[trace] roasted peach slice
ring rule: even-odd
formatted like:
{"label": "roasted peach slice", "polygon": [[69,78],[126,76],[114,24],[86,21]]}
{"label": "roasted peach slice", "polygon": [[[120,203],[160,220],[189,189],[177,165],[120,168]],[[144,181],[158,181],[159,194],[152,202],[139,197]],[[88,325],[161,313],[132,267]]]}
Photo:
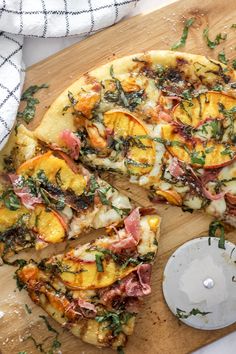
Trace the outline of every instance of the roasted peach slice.
{"label": "roasted peach slice", "polygon": [[62,242],[66,235],[65,225],[62,220],[56,212],[52,210],[48,210],[42,205],[37,205],[34,210],[31,214],[28,223],[28,227],[38,234],[41,240],[48,243],[55,243]]}
{"label": "roasted peach slice", "polygon": [[152,140],[147,137],[148,131],[143,122],[133,115],[125,111],[116,110],[112,110],[104,113],[104,124],[106,128],[108,128],[114,132],[114,138],[123,138],[128,141],[130,140],[128,151],[126,156],[125,163],[127,167],[130,174],[141,175],[149,173],[152,169],[155,161],[155,148]]}
{"label": "roasted peach slice", "polygon": [[185,138],[175,126],[167,125],[162,127],[162,137],[164,138],[166,147],[173,157],[174,156],[179,160],[196,167],[201,167],[207,169],[215,168],[224,166],[228,164],[234,159],[236,152],[236,147],[232,145],[229,146],[210,140],[206,143],[201,142],[200,140],[195,138],[189,139]]}
{"label": "roasted peach slice", "polygon": [[173,113],[173,119],[186,125],[193,126],[191,127],[196,128],[202,124],[209,119],[215,119],[220,120],[225,118],[222,112],[220,107],[224,107],[226,111],[229,110],[236,106],[236,98],[231,97],[226,94],[219,92],[207,92],[189,101],[183,101],[176,106],[175,107]]}
{"label": "roasted peach slice", "polygon": [[34,158],[27,161],[20,166],[17,170],[17,175],[23,175],[27,177],[33,176],[31,177],[37,178],[39,173],[43,171],[49,181],[54,184],[60,184],[60,188],[63,190],[71,189],[78,195],[82,194],[86,186],[86,181],[84,177],[80,174],[75,174],[69,166],[64,159],[61,159],[55,156],[50,151],[42,155],[37,156]]}
{"label": "roasted peach slice", "polygon": [[162,197],[163,198],[169,203],[174,205],[181,206],[182,204],[182,198],[180,194],[173,190],[167,190],[165,191],[161,190],[157,190],[156,193],[157,195]]}
{"label": "roasted peach slice", "polygon": [[[85,249],[78,257],[77,251],[79,251],[75,249],[65,256],[61,256],[55,257],[52,263],[60,264],[60,271],[59,276],[66,286],[70,287],[74,289],[93,289],[106,287],[123,278],[136,269],[136,266],[129,266],[122,268],[111,258],[104,257],[104,255],[100,252],[95,250]],[[97,263],[98,259],[102,268],[102,272],[99,271]]]}

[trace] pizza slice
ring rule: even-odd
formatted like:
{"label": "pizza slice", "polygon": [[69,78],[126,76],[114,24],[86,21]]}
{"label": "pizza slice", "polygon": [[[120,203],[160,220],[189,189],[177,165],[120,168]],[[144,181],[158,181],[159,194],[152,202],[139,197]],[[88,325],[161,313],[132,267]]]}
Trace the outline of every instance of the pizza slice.
{"label": "pizza slice", "polygon": [[[10,171],[4,170],[1,175],[0,224],[0,254],[4,257],[25,248],[34,246],[40,249],[52,243],[58,243],[69,239],[78,237],[81,233],[91,228],[97,229],[118,222],[128,214],[132,207],[128,198],[96,175],[91,173],[80,164],[76,164],[62,150],[48,150],[36,144],[32,137],[27,137],[33,140],[34,147],[28,155],[28,159],[22,163],[27,152],[23,149],[29,149],[29,141],[22,147],[14,144],[10,154],[5,156],[5,160],[11,160]],[[18,159],[11,157],[17,147]],[[25,139],[26,128],[23,128]]]}
{"label": "pizza slice", "polygon": [[155,209],[143,209],[135,208],[125,220],[106,228],[106,235],[86,244],[78,246],[66,253],[54,256],[37,264],[32,260],[26,265],[17,271],[18,284],[25,288],[33,301],[40,306],[55,320],[85,342],[101,347],[111,347],[115,349],[125,345],[128,336],[133,333],[135,318],[139,310],[143,297],[151,292],[150,282],[152,266],[157,250],[157,243],[160,227],[160,218],[156,213]]}
{"label": "pizza slice", "polygon": [[[142,186],[150,191],[153,201],[170,203],[182,207],[184,211],[203,210],[212,215],[236,226],[236,184],[235,180],[236,136],[236,93],[235,88],[236,72],[226,65],[202,56],[168,51],[153,51],[121,58],[96,69],[82,77],[61,94],[46,113],[41,123],[34,133],[39,138],[71,150],[71,143],[63,139],[66,128],[80,140],[80,158],[84,163],[99,169],[112,171],[128,176],[131,182]],[[54,126],[55,117],[58,121],[60,116],[60,125]]]}

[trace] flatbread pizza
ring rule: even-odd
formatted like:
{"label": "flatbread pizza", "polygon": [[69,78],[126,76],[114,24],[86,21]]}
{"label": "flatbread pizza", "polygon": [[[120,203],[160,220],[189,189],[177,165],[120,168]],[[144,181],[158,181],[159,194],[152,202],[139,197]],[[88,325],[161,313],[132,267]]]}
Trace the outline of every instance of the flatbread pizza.
{"label": "flatbread pizza", "polygon": [[118,173],[128,176],[131,182],[138,184],[149,190],[152,201],[165,202],[179,206],[184,210],[202,210],[236,227],[235,213],[236,193],[235,175],[236,167],[235,159],[236,151],[236,74],[234,70],[221,63],[203,56],[167,51],[152,51],[118,59],[86,74],[64,91],[50,107],[34,134],[38,138],[49,144],[55,144],[69,152],[73,143],[63,138],[64,134],[69,131],[80,141],[80,158],[85,164],[95,168]]}

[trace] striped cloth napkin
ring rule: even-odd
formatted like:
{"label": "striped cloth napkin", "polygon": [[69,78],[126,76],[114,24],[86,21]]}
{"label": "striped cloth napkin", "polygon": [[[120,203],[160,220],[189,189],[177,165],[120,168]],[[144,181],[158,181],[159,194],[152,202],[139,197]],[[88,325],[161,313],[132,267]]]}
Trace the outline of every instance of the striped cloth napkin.
{"label": "striped cloth napkin", "polygon": [[136,4],[139,0],[0,0],[0,149],[4,146],[14,124],[20,100],[20,96],[24,78],[24,66],[22,62],[22,55],[24,36],[43,37],[65,37],[75,35],[81,36],[83,38],[92,34],[99,30],[114,24],[123,18]]}

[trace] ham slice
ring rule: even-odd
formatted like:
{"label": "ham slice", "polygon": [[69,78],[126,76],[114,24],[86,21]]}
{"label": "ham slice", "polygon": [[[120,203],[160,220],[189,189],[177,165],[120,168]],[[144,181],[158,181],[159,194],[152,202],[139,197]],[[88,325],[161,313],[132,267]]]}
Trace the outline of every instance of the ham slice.
{"label": "ham slice", "polygon": [[[90,317],[88,318],[95,317],[97,313],[97,311],[95,305],[82,299],[77,299],[77,302],[79,306],[81,309],[81,311],[85,318],[86,317]],[[88,310],[88,311],[84,311],[84,310]],[[89,313],[87,312],[89,311]]]}
{"label": "ham slice", "polygon": [[158,114],[159,119],[163,120],[167,122],[171,122],[172,120],[171,116],[169,116],[171,115],[163,111],[160,111]]}
{"label": "ham slice", "polygon": [[76,161],[79,157],[79,154],[81,146],[81,142],[79,137],[78,137],[70,131],[66,129],[67,130],[62,131],[60,135],[61,140],[65,143],[66,147],[69,149],[71,158],[75,159]]}
{"label": "ham slice", "polygon": [[116,242],[109,245],[109,249],[110,249],[116,253],[121,253],[123,250],[128,249],[132,249],[136,248],[137,244],[137,242],[133,237],[131,234],[130,236],[123,238]]}
{"label": "ham slice", "polygon": [[143,293],[145,295],[147,295],[151,293],[150,281],[151,279],[151,265],[149,264],[142,264],[138,266],[137,272],[140,284],[141,284]]}
{"label": "ham slice", "polygon": [[184,176],[184,171],[180,166],[178,162],[178,160],[175,156],[172,160],[170,165],[169,166],[169,170],[171,175],[176,178],[181,177],[183,174]]}
{"label": "ham slice", "polygon": [[138,266],[137,271],[137,276],[133,276],[127,279],[127,281],[125,285],[125,291],[127,295],[127,296],[136,297],[141,297],[145,295],[147,295],[151,293],[150,281],[151,273],[151,265],[149,264],[142,264]]}
{"label": "ham slice", "polygon": [[135,208],[130,214],[124,221],[125,229],[128,235],[131,235],[137,243],[139,242],[141,234],[140,221],[140,217],[139,208]]}
{"label": "ham slice", "polygon": [[139,208],[137,208],[132,211],[128,217],[124,219],[125,230],[126,232],[126,236],[121,238],[120,240],[109,245],[109,249],[117,253],[121,253],[123,250],[128,249],[135,249],[140,239],[141,233]]}
{"label": "ham slice", "polygon": [[29,209],[33,210],[35,204],[39,204],[43,202],[41,196],[34,196],[30,193],[30,189],[26,186],[24,187],[20,187],[21,177],[15,174],[9,174],[9,177],[11,181],[13,188],[14,192],[20,199],[22,204],[28,209]]}

